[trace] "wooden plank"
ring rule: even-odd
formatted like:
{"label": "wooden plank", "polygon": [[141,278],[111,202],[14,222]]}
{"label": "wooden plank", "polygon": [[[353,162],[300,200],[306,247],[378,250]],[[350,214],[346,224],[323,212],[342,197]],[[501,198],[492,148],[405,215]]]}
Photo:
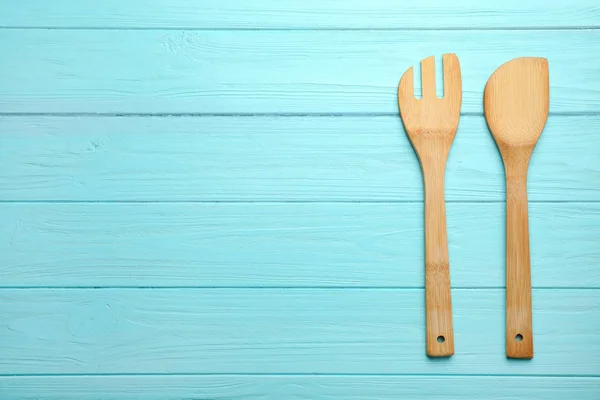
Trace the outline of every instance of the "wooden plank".
{"label": "wooden plank", "polygon": [[461,376],[284,376],[183,376],[47,376],[25,377],[0,377],[0,396],[14,400],[94,400],[142,398],[148,400],[183,399],[212,399],[279,400],[303,398],[318,400],[353,399],[370,400],[425,399],[429,398],[455,400],[500,400],[511,399],[562,400],[566,398],[575,398],[579,400],[597,400],[600,389],[600,378],[545,377]]}
{"label": "wooden plank", "polygon": [[495,68],[510,59],[524,55],[548,57],[550,65],[551,112],[597,112],[600,107],[600,30],[510,31],[331,31],[249,31],[57,30],[0,30],[0,76],[0,110],[5,113],[298,113],[398,113],[396,94],[401,73],[427,56],[451,52],[458,53],[463,71],[463,113],[481,113],[483,86]]}
{"label": "wooden plank", "polygon": [[[293,204],[15,204],[0,204],[0,236],[7,239],[0,241],[0,286],[34,287],[179,286],[221,287],[407,287],[422,288],[424,284],[423,204],[323,203]],[[597,242],[600,235],[600,203],[536,203],[530,205],[532,279],[534,287],[575,287],[600,288],[600,247]],[[505,287],[504,205],[500,203],[484,204],[447,204],[451,281],[454,287]]]}
{"label": "wooden plank", "polygon": [[[0,200],[163,201],[237,201],[423,201],[422,178],[418,161],[398,117],[258,117],[238,118],[216,117],[139,118],[79,117],[0,117]],[[600,148],[600,116],[567,117],[551,116],[534,152],[529,171],[528,193],[530,201],[600,201],[600,163],[596,149]],[[501,158],[483,117],[463,116],[446,166],[446,201],[505,201],[504,171]]]}
{"label": "wooden plank", "polygon": [[24,27],[149,28],[254,29],[309,29],[316,28],[351,29],[374,28],[378,29],[455,28],[465,27],[474,28],[573,27],[600,26],[600,8],[595,0],[579,0],[574,3],[537,0],[507,0],[500,2],[483,2],[479,0],[462,0],[450,2],[443,0],[422,0],[418,2],[400,2],[393,0],[352,1],[344,0],[261,0],[249,2],[244,0],[142,0],[132,1],[105,0],[101,2],[68,0],[50,2],[42,0],[25,0],[18,2],[3,2],[0,6],[0,25],[4,27]]}
{"label": "wooden plank", "polygon": [[507,359],[504,350],[504,289],[453,290],[456,354],[450,359],[432,360],[425,355],[424,293],[422,289],[406,290],[323,290],[316,289],[224,290],[115,289],[18,290],[0,289],[0,374],[189,373],[223,373],[292,374],[296,373],[389,374],[451,374],[600,375],[600,352],[589,350],[595,346],[600,325],[600,290],[533,290],[533,298],[536,357],[530,362]]}

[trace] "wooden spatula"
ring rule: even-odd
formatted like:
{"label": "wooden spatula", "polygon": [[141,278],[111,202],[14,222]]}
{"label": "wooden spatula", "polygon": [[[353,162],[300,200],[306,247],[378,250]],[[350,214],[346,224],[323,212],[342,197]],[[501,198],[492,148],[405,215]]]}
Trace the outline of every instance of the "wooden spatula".
{"label": "wooden spatula", "polygon": [[447,157],[458,127],[462,97],[462,85],[459,59],[453,54],[444,54],[443,61],[444,96],[441,100],[436,96],[435,75],[435,60],[432,56],[421,61],[422,96],[419,100],[414,96],[413,67],[409,68],[401,78],[398,90],[398,99],[401,117],[406,131],[419,159],[424,179],[425,197],[425,221],[426,311],[426,350],[428,355],[435,357],[454,355],[454,345],[448,249],[444,195],[444,176]]}
{"label": "wooden spatula", "polygon": [[549,109],[549,81],[548,62],[545,58],[526,57],[512,60],[499,67],[492,75],[486,85],[484,93],[484,107],[487,123],[501,153],[505,168],[506,184],[506,353],[509,358],[533,358],[532,310],[527,196],[527,174],[530,157],[547,120]]}

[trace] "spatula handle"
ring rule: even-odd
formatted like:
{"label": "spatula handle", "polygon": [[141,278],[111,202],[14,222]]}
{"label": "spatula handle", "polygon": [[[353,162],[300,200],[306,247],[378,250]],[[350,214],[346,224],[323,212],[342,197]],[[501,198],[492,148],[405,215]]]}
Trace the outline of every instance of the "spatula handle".
{"label": "spatula handle", "polygon": [[439,357],[450,356],[454,354],[454,342],[452,316],[451,293],[448,248],[444,194],[444,174],[445,162],[424,171],[425,189],[425,227],[426,299],[426,308],[427,354],[432,357]]}
{"label": "spatula handle", "polygon": [[529,236],[528,221],[528,208],[526,174],[526,170],[512,174],[507,170],[507,186],[506,257],[506,355],[510,358],[520,358],[529,359],[533,358],[532,306],[531,285]]}

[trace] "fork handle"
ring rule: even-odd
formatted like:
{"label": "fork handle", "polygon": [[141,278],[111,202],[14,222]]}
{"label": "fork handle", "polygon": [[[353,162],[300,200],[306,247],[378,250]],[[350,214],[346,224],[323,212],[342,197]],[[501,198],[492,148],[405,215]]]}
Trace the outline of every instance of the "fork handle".
{"label": "fork handle", "polygon": [[433,357],[442,357],[454,355],[454,342],[452,314],[450,276],[444,193],[444,180],[445,160],[444,160],[424,169],[425,193],[425,260],[426,268],[425,281],[426,309],[427,355]]}
{"label": "fork handle", "polygon": [[527,172],[526,167],[508,168],[506,175],[507,179],[506,228],[506,355],[510,358],[522,358],[529,359],[533,358],[532,307],[528,215],[528,205],[526,183]]}

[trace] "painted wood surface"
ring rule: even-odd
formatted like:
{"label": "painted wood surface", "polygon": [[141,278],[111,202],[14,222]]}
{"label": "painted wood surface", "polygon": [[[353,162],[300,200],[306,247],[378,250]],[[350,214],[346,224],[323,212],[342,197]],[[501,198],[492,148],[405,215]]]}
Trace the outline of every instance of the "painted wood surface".
{"label": "painted wood surface", "polygon": [[[12,117],[0,117],[0,200],[28,201],[322,201],[423,201],[423,182],[418,161],[398,117],[256,117],[240,118],[218,117],[121,117]],[[528,177],[529,201],[600,201],[600,160],[596,154],[600,144],[600,116],[551,116],[531,161]],[[445,193],[446,201],[505,201],[504,171],[500,155],[482,116],[463,116],[448,160]]]}
{"label": "painted wood surface", "polygon": [[395,0],[372,0],[368,2],[353,0],[263,0],[249,2],[245,0],[105,0],[98,2],[87,0],[63,0],[50,2],[43,0],[25,0],[17,2],[4,1],[0,6],[0,25],[4,27],[115,28],[176,28],[209,29],[309,29],[313,28],[354,29],[372,28],[383,29],[410,29],[421,28],[436,29],[469,27],[482,29],[499,28],[600,27],[600,8],[596,0],[578,0],[574,2],[535,0],[505,0],[501,1],[461,0],[450,2],[443,0],[399,1]]}
{"label": "painted wood surface", "polygon": [[596,340],[600,326],[600,290],[533,290],[534,325],[536,330],[536,357],[528,363],[507,359],[504,352],[504,291],[499,289],[453,289],[455,343],[456,353],[452,358],[432,359],[425,356],[424,290],[420,289],[409,290],[261,289],[90,289],[0,290],[0,374],[183,373],[221,373],[290,374],[297,373],[388,374],[443,374],[599,375],[600,371],[600,352],[589,346]]}
{"label": "painted wood surface", "polygon": [[[0,235],[6,239],[0,242],[0,286],[5,287],[225,287],[399,287],[422,288],[424,283],[423,203],[395,204],[360,203],[350,204],[331,203],[195,204],[0,204]],[[567,287],[600,288],[600,245],[600,203],[535,203],[530,205],[532,272],[533,286],[539,288]],[[451,280],[453,286],[460,288],[502,288],[505,284],[505,207],[502,203],[450,204],[448,208],[448,228]]]}
{"label": "painted wood surface", "polygon": [[[598,399],[600,388],[600,353],[596,344],[600,320],[600,166],[597,155],[600,144],[600,7],[597,1],[553,2],[538,0],[479,1],[307,0],[207,0],[55,1],[0,1],[0,400],[63,399],[386,399]],[[508,59],[523,56],[548,57],[550,64],[551,116],[530,164],[529,186],[534,326],[537,356],[531,361],[508,360],[504,354],[504,178],[501,159],[483,118],[483,87],[490,74]],[[424,57],[456,51],[465,70],[463,113],[446,172],[449,244],[457,352],[451,360],[429,360],[425,355],[422,181],[418,163],[397,115],[396,89],[401,73]]]}
{"label": "painted wood surface", "polygon": [[510,376],[365,376],[313,376],[295,375],[273,376],[231,376],[155,376],[71,376],[21,377],[0,377],[0,396],[7,398],[23,398],[41,400],[103,400],[117,398],[159,400],[192,399],[263,400],[300,399],[330,400],[334,399],[389,400],[403,399],[492,400],[521,399],[552,400],[570,398],[581,400],[597,400],[600,389],[600,378],[537,377],[533,378]]}
{"label": "painted wood surface", "polygon": [[305,31],[248,31],[62,30],[0,29],[0,53],[8,56],[0,58],[0,113],[166,113],[235,114],[278,113],[315,114],[381,113],[398,114],[396,99],[397,86],[401,73],[424,57],[452,51],[460,57],[464,72],[462,113],[482,113],[483,86],[495,68],[507,60],[524,55],[548,57],[551,67],[551,113],[596,113],[600,107],[600,30],[508,31]]}

